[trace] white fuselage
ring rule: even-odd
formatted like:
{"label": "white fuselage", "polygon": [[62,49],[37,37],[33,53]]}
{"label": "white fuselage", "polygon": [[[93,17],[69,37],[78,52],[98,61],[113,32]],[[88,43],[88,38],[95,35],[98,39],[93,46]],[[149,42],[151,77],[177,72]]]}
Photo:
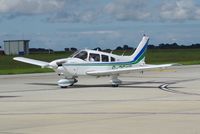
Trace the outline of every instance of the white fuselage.
{"label": "white fuselage", "polygon": [[66,87],[71,86],[75,83],[77,82],[77,77],[82,75],[97,76],[95,77],[106,76],[111,76],[112,85],[115,87],[121,84],[121,80],[117,79],[118,75],[131,72],[132,71],[148,69],[159,68],[167,67],[172,66],[172,64],[158,65],[146,65],[144,61],[145,57],[145,53],[147,49],[148,45],[149,37],[148,37],[144,35],[141,41],[136,49],[132,55],[128,56],[120,56],[110,53],[85,49],[78,52],[69,58],[60,59],[49,62],[42,61],[23,57],[15,57],[14,60],[15,60],[31,64],[40,66],[43,68],[50,68],[54,70],[59,75],[64,75],[65,78],[58,81],[58,85],[61,87]]}
{"label": "white fuselage", "polygon": [[[80,51],[70,58],[67,58],[65,63],[63,65],[64,75],[67,77],[74,77],[82,75],[87,75],[87,72],[94,71],[110,70],[119,68],[123,68],[130,67],[132,66],[131,62],[128,62],[131,60],[129,56],[119,56],[114,54],[103,52],[91,50],[86,50],[88,49]],[[85,53],[87,55],[82,57],[81,53]],[[92,60],[89,58],[93,58]],[[78,55],[80,54],[81,56]]]}

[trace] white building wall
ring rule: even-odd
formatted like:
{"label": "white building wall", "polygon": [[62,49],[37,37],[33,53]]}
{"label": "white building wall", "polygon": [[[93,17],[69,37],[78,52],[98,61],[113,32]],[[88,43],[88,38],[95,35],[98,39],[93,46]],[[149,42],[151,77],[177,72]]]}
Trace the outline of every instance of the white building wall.
{"label": "white building wall", "polygon": [[18,44],[19,52],[24,52],[24,44],[21,40]]}
{"label": "white building wall", "polygon": [[4,50],[6,55],[19,55],[19,53],[26,54],[30,53],[29,52],[29,43],[25,42],[27,41],[20,40],[22,41],[18,40],[20,41],[16,40],[18,41],[5,41],[4,44]]}
{"label": "white building wall", "polygon": [[10,55],[10,49],[9,42],[4,42],[4,51],[6,55]]}
{"label": "white building wall", "polygon": [[19,54],[18,49],[18,42],[10,42],[10,54],[13,55],[18,55]]}

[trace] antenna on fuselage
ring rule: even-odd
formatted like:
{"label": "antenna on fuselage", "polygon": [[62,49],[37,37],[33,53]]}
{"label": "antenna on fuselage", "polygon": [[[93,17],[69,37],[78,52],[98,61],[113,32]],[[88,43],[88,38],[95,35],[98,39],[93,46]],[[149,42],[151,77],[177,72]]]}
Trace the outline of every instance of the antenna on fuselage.
{"label": "antenna on fuselage", "polygon": [[122,55],[123,57],[126,51],[125,49],[124,52],[123,51]]}

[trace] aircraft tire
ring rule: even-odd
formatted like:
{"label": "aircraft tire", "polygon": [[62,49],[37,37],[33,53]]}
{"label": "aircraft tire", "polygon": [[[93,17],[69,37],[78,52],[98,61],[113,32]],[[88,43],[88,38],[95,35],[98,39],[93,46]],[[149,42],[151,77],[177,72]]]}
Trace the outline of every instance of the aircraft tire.
{"label": "aircraft tire", "polygon": [[60,88],[68,88],[68,86],[60,86]]}
{"label": "aircraft tire", "polygon": [[119,87],[119,85],[117,84],[113,84],[112,87]]}

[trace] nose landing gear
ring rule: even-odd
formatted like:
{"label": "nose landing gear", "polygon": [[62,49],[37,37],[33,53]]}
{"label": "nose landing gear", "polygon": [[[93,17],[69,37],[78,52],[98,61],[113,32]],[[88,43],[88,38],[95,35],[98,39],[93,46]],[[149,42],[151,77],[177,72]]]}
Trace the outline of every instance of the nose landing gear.
{"label": "nose landing gear", "polygon": [[66,88],[70,86],[73,86],[75,82],[76,83],[79,81],[74,78],[67,78],[69,79],[65,78],[65,79],[61,79],[58,81],[58,85],[62,88]]}

